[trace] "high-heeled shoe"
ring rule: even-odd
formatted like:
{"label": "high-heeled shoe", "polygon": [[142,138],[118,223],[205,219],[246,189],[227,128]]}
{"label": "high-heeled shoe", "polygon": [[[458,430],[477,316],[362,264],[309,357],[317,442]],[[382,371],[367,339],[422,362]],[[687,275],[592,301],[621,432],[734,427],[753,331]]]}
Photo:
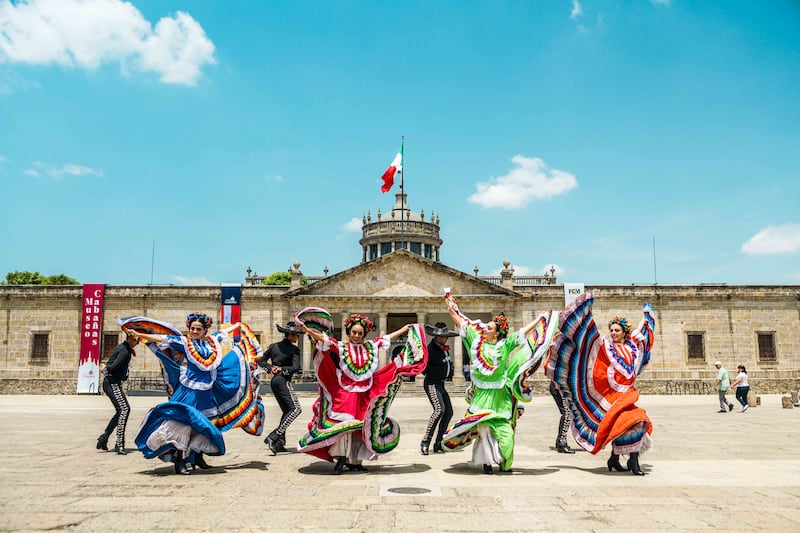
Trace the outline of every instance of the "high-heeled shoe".
{"label": "high-heeled shoe", "polygon": [[441,441],[434,443],[433,452],[436,453],[445,453],[445,451],[443,448],[442,443]]}
{"label": "high-heeled shoe", "polygon": [[341,474],[343,468],[345,464],[345,457],[338,457],[335,464],[334,469],[334,474],[337,475]]}
{"label": "high-heeled shoe", "polygon": [[180,451],[176,453],[174,466],[176,474],[189,475],[190,473],[186,466],[185,460],[184,460],[182,452]]}
{"label": "high-heeled shoe", "polygon": [[200,452],[195,453],[195,458],[193,468],[199,468],[204,470],[214,468],[206,462],[203,457],[203,453]]}
{"label": "high-heeled shoe", "polygon": [[627,466],[631,473],[635,475],[639,475],[644,476],[645,474],[641,469],[638,461],[638,457],[639,453],[635,452],[631,453],[627,462]]}
{"label": "high-heeled shoe", "polygon": [[127,451],[125,449],[124,445],[117,445],[116,444],[115,449],[116,454],[121,455],[127,455]]}
{"label": "high-heeled shoe", "polygon": [[107,436],[104,434],[100,434],[102,435],[98,436],[96,445],[96,449],[101,450],[108,451],[107,442]]}
{"label": "high-heeled shoe", "polygon": [[[612,452],[611,456],[607,462],[608,471],[610,472],[613,470],[611,469],[621,472],[627,471],[627,469],[623,467],[619,461],[619,455]],[[629,465],[630,467],[630,460]]]}
{"label": "high-heeled shoe", "polygon": [[429,455],[429,442],[423,441],[422,441],[420,445],[420,453],[423,455]]}

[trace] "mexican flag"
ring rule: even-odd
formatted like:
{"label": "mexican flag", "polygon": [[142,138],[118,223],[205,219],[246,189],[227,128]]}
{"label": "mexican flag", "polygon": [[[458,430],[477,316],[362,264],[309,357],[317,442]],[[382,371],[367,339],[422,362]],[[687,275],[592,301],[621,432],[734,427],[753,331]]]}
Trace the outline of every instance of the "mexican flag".
{"label": "mexican flag", "polygon": [[401,142],[401,147],[399,151],[388,168],[383,174],[381,178],[383,182],[381,190],[384,193],[388,192],[394,184],[394,179],[396,174],[402,174],[403,150],[403,146]]}

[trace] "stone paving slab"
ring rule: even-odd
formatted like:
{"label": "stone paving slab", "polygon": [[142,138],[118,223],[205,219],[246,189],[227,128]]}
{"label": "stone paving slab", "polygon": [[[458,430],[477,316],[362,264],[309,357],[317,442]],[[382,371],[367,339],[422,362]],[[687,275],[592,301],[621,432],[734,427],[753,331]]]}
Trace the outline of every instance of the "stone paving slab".
{"label": "stone paving slab", "polygon": [[[655,447],[641,459],[647,477],[606,471],[607,453],[560,455],[553,448],[559,414],[550,397],[535,397],[519,423],[513,475],[484,475],[470,463],[471,451],[421,456],[417,448],[431,409],[425,397],[401,394],[391,409],[403,432],[398,449],[367,465],[370,472],[332,475],[332,465],[309,455],[292,453],[271,456],[262,440],[237,430],[225,434],[228,454],[208,459],[215,468],[177,477],[170,466],[157,460],[145,460],[133,447],[134,433],[147,410],[164,398],[141,396],[130,398],[133,409],[128,428],[129,456],[96,450],[93,444],[114,411],[105,396],[0,396],[0,445],[3,451],[0,472],[0,530],[153,531],[396,531],[800,531],[800,409],[782,410],[780,396],[762,396],[762,405],[745,412],[717,413],[717,396],[642,396],[639,403],[653,419]],[[304,412],[290,429],[288,442],[294,442],[303,434],[314,397],[301,397]],[[264,396],[268,429],[276,425],[280,412],[272,396]],[[452,398],[457,416],[466,408],[462,398]]]}

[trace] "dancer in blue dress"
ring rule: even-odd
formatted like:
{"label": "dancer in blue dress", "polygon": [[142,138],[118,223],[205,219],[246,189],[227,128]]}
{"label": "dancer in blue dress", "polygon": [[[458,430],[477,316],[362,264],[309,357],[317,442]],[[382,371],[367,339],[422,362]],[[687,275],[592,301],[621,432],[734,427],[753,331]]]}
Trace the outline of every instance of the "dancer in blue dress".
{"label": "dancer in blue dress", "polygon": [[[256,394],[258,383],[251,374],[248,362],[261,355],[261,348],[249,327],[244,323],[235,324],[223,330],[208,334],[213,319],[203,313],[191,313],[187,318],[188,336],[184,335],[173,325],[144,317],[129,317],[119,321],[123,331],[144,340],[148,346],[160,359],[169,401],[156,406],[145,416],[136,438],[136,444],[147,458],[159,457],[163,460],[174,462],[176,474],[188,474],[187,463],[202,469],[210,468],[202,455],[224,455],[225,445],[221,432],[239,426],[249,433],[259,436],[263,428],[264,407]],[[228,351],[222,352],[228,345],[228,334],[238,329],[239,333]]]}

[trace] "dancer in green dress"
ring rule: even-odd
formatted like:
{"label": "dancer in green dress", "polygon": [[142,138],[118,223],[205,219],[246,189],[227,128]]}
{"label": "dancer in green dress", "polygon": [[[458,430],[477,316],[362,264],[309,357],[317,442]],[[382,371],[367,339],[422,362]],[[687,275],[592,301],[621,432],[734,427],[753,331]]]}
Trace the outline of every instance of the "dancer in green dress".
{"label": "dancer in green dress", "polygon": [[471,383],[467,390],[466,397],[469,406],[463,419],[458,422],[443,436],[443,448],[449,451],[458,450],[475,441],[473,448],[473,465],[482,464],[484,473],[492,474],[492,463],[500,464],[500,472],[511,472],[514,455],[515,428],[521,407],[518,402],[530,402],[531,392],[524,380],[535,372],[547,352],[558,325],[558,314],[549,310],[518,330],[510,333],[508,319],[501,313],[488,323],[472,320],[462,314],[448,290],[445,297],[451,317],[458,328],[464,347],[470,358]]}

